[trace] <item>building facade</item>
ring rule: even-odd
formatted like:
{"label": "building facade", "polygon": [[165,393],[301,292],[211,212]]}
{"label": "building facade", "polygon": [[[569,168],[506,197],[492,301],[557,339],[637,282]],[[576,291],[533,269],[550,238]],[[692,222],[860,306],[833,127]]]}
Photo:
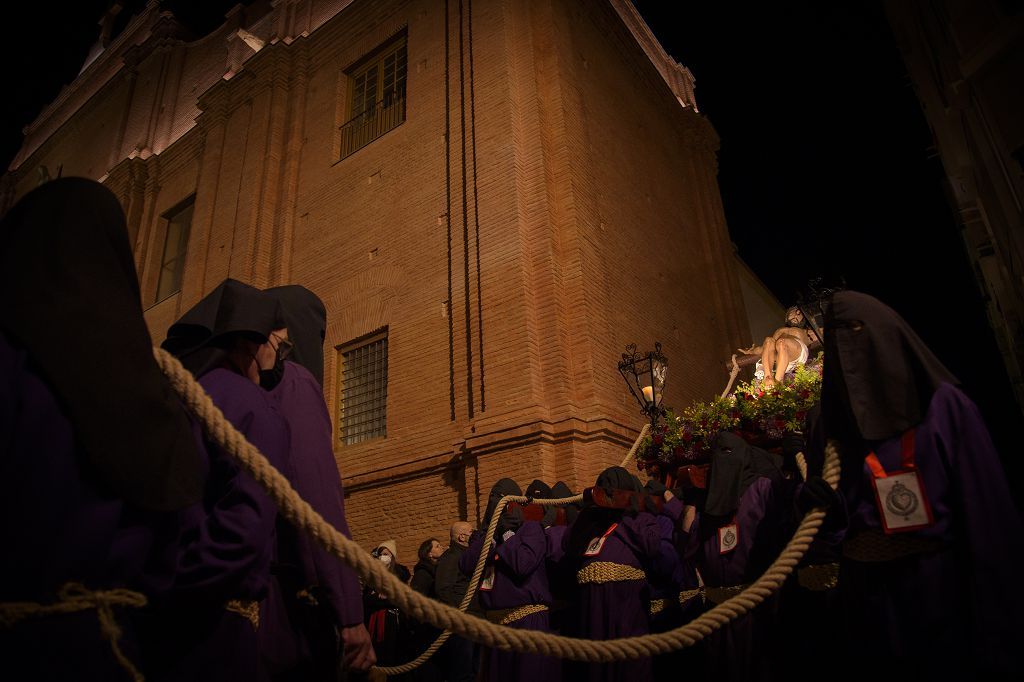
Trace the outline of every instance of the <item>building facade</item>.
{"label": "building facade", "polygon": [[968,254],[1020,409],[1024,411],[1024,4],[1010,0],[943,0],[937,3],[920,0],[889,0],[886,4],[887,13],[914,87],[934,136],[934,147],[941,160],[947,177],[946,192],[957,215]]}
{"label": "building facade", "polygon": [[26,131],[25,145],[3,181],[7,206],[53,170],[100,179],[120,197],[126,212],[151,333],[158,342],[171,322],[227,276],[261,286],[302,283],[323,298],[328,312],[324,390],[335,426],[335,454],[346,489],[349,521],[356,539],[366,544],[396,537],[402,562],[412,563],[415,545],[460,518],[476,521],[496,478],[563,480],[577,490],[624,456],[643,420],[615,367],[627,343],[648,349],[659,340],[671,364],[665,403],[678,406],[719,393],[727,378],[723,365],[735,348],[752,340],[716,182],[717,135],[695,107],[690,73],[666,55],[628,0],[521,0],[281,0],[235,8],[218,31],[190,41],[154,1],[90,61],[79,77]]}

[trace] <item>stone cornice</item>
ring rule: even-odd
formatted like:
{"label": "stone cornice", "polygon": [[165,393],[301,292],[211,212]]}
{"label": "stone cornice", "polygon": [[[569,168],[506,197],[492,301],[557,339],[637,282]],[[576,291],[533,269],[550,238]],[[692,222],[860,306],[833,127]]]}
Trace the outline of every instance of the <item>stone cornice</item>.
{"label": "stone cornice", "polygon": [[436,472],[460,467],[471,460],[502,453],[513,449],[536,444],[592,443],[603,442],[626,448],[631,447],[639,431],[608,419],[587,420],[578,418],[568,418],[560,421],[537,420],[508,426],[482,433],[469,433],[465,439],[454,443],[452,449],[424,456],[413,461],[389,467],[344,476],[343,483],[347,494],[359,490],[394,484],[399,481],[417,478]]}
{"label": "stone cornice", "polygon": [[681,106],[697,110],[693,89],[695,80],[691,72],[667,53],[636,9],[630,0],[610,0],[611,5],[659,73]]}
{"label": "stone cornice", "polygon": [[92,98],[120,73],[126,66],[126,56],[130,54],[133,61],[141,60],[149,51],[176,39],[184,30],[171,14],[160,11],[158,1],[151,0],[140,14],[130,21],[124,31],[57,96],[24,131],[25,138],[22,147],[10,165],[9,170],[16,170],[40,148]]}

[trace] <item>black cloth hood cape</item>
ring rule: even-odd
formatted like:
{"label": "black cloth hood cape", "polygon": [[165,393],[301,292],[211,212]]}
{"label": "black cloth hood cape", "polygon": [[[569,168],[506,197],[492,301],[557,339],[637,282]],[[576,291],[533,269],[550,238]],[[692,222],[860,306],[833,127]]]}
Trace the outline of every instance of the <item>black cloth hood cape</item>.
{"label": "black cloth hood cape", "polygon": [[767,477],[778,483],[784,479],[781,472],[782,458],[763,449],[750,445],[740,437],[731,432],[723,431],[718,434],[712,451],[707,496],[703,512],[708,515],[718,517],[731,517],[737,510],[740,497],[758,478]]}
{"label": "black cloth hood cape", "polygon": [[[552,491],[550,487],[540,479],[534,479],[529,485],[524,494],[531,499],[548,499],[552,497]],[[557,508],[553,506],[545,507],[544,514],[541,521],[542,527],[548,527],[554,524],[557,517]]]}
{"label": "black cloth hood cape", "polygon": [[177,510],[201,499],[203,484],[199,456],[186,411],[154,360],[152,342],[143,317],[140,291],[122,209],[114,194],[98,183],[82,178],[65,178],[46,183],[24,196],[0,222],[0,286],[6,302],[0,328],[23,346],[63,406],[90,467],[101,484],[112,493],[141,508],[158,511]]}
{"label": "black cloth hood cape", "polygon": [[[489,495],[488,503],[483,521],[484,529],[488,526],[495,510],[502,497],[510,495],[519,496],[523,494],[521,488],[516,482],[509,478],[502,478],[497,481],[492,488]],[[509,508],[506,505],[506,513]]]}
{"label": "black cloth hood cape", "polygon": [[[618,522],[626,515],[635,516],[638,510],[613,509],[600,507],[592,504],[583,507],[575,519],[569,531],[566,546],[566,554],[572,562],[582,561],[583,552],[592,539],[601,535],[614,523]],[[642,487],[638,479],[621,466],[611,466],[600,473],[596,481],[595,487],[601,487],[611,497],[614,490],[624,490],[639,492]]]}
{"label": "black cloth hood cape", "polygon": [[300,285],[287,285],[265,289],[266,293],[273,297],[280,304],[285,325],[289,332],[289,337],[294,346],[288,360],[301,365],[312,373],[322,387],[323,385],[324,358],[323,345],[326,334],[326,309],[321,299],[309,289]]}
{"label": "black cloth hood cape", "polygon": [[526,496],[532,499],[549,499],[551,496],[552,489],[545,483],[539,479],[536,479],[530,483],[525,492]]}
{"label": "black cloth hood cape", "polygon": [[853,291],[839,291],[833,297],[825,315],[822,409],[826,437],[847,441],[858,438],[865,441],[883,441],[899,435],[923,421],[934,393],[942,383],[959,384],[957,380],[940,362],[899,314],[872,296]]}
{"label": "black cloth hood cape", "polygon": [[265,343],[271,331],[285,326],[278,302],[271,296],[251,286],[230,278],[225,280],[190,309],[169,328],[167,337],[160,346],[175,355],[197,378],[221,365],[226,354],[225,349],[235,335],[240,335],[257,343]]}
{"label": "black cloth hood cape", "polygon": [[[554,499],[573,497],[574,495],[570,488],[562,481],[558,481],[552,487],[550,497]],[[570,504],[561,506],[565,509],[565,516],[566,524],[571,526],[578,516],[580,512],[580,504]]]}

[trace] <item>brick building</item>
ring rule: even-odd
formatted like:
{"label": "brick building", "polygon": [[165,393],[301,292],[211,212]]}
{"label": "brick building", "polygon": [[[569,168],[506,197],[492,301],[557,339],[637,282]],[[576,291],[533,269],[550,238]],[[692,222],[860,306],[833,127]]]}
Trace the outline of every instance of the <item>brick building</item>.
{"label": "brick building", "polygon": [[356,539],[366,544],[394,536],[406,564],[421,538],[442,534],[454,518],[476,519],[496,478],[564,480],[577,490],[623,456],[643,420],[614,367],[628,342],[650,348],[659,339],[671,362],[665,404],[679,405],[720,392],[726,378],[722,362],[751,337],[736,265],[716,185],[716,134],[694,106],[691,75],[664,52],[628,0],[278,0],[235,7],[218,30],[194,40],[153,1],[117,35],[106,27],[80,76],[27,128],[24,146],[3,181],[5,207],[49,174],[100,178],[120,197],[126,211],[150,329],[158,341],[173,320],[228,275],[261,287],[294,282],[318,292],[328,308],[324,391],[335,422],[336,455],[348,497],[348,514]]}

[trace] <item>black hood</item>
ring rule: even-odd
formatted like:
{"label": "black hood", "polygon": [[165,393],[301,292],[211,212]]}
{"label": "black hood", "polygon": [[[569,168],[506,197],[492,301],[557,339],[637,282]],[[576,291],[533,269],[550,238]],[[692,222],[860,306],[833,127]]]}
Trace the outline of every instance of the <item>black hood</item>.
{"label": "black hood", "polygon": [[[522,496],[522,490],[516,482],[509,478],[502,478],[495,483],[490,492],[487,506],[483,522],[485,529],[489,524],[493,513],[502,497],[511,495],[514,496]],[[505,509],[508,510],[508,505]]]}
{"label": "black hood", "polygon": [[731,432],[723,431],[717,435],[711,457],[711,462],[706,501],[704,505],[704,513],[718,517],[728,517],[736,512],[740,498],[750,485],[760,478],[767,477],[778,483],[782,480],[781,466],[783,461],[779,456],[750,445],[740,437]]}
{"label": "black hood", "polygon": [[185,367],[198,377],[220,365],[225,357],[225,349],[235,336],[242,336],[258,343],[265,343],[272,330],[285,326],[278,302],[269,294],[229,277],[189,310],[169,328],[167,337],[161,345],[181,360]]}
{"label": "black hood", "polygon": [[942,383],[958,384],[957,380],[938,360],[899,314],[873,297],[855,291],[841,291],[834,295],[825,315],[825,354],[821,403],[826,437],[847,441],[858,438],[869,441],[882,441],[899,435],[923,420],[933,395]]}
{"label": "black hood", "polygon": [[178,509],[201,498],[202,485],[199,458],[189,420],[175,392],[160,371],[153,356],[152,341],[143,318],[140,292],[123,212],[116,196],[97,182],[80,178],[65,178],[41,185],[13,206],[0,223],[0,287],[6,304],[0,327],[24,347],[66,411],[82,449],[98,479],[120,497],[140,507],[157,510]]}
{"label": "black hood", "polygon": [[[556,499],[572,497],[575,495],[568,486],[562,481],[558,481],[553,486],[550,494],[552,499]],[[566,524],[571,526],[578,516],[580,512],[580,505],[577,503],[573,504],[561,506],[565,511],[565,518]]]}
{"label": "black hood", "polygon": [[278,301],[290,339],[294,346],[288,359],[302,366],[313,374],[319,383],[323,386],[324,357],[323,346],[326,334],[326,309],[321,299],[309,289],[299,285],[287,285],[268,289],[265,292]]}

